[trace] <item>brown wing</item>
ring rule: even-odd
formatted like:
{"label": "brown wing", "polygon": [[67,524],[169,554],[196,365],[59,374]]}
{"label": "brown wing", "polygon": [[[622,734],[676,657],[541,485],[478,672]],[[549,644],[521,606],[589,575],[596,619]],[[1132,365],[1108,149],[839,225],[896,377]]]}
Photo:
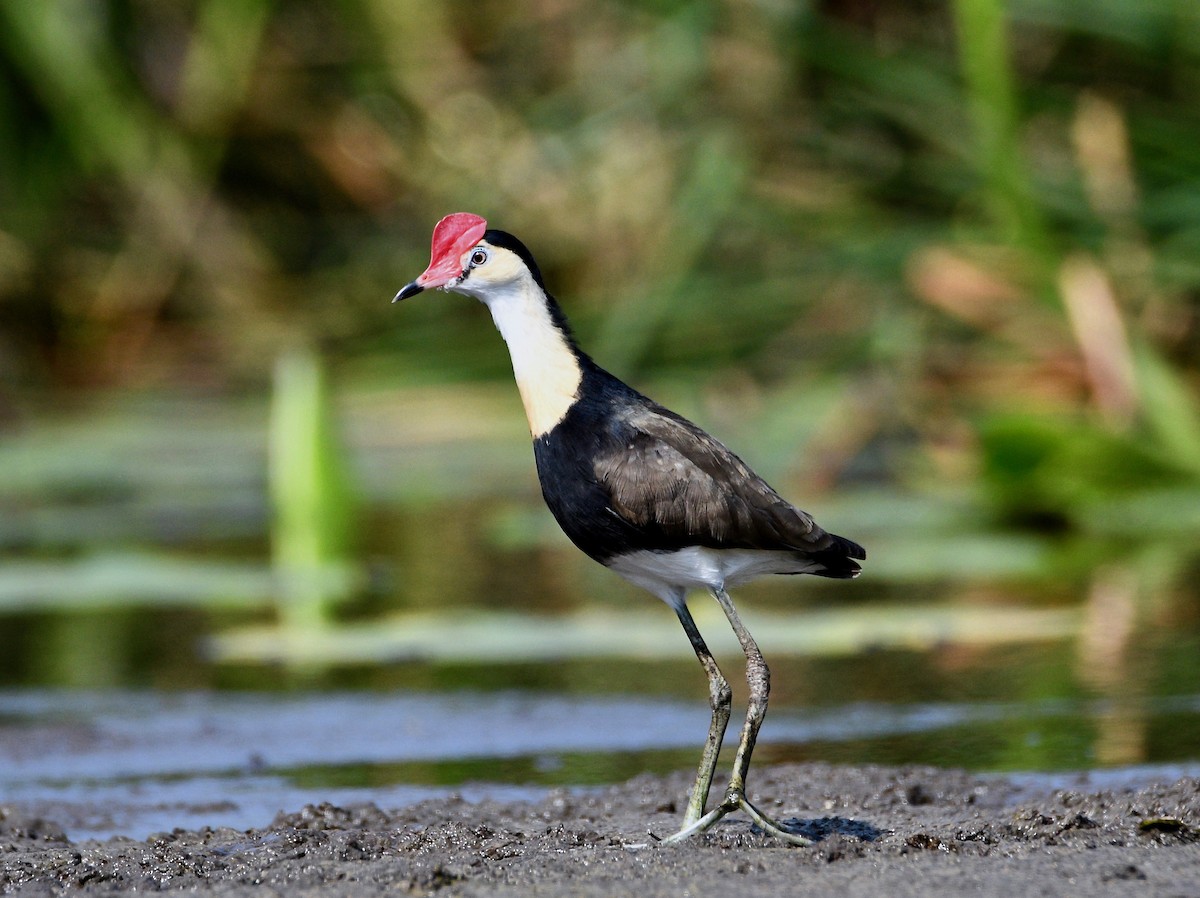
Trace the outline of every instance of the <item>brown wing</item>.
{"label": "brown wing", "polygon": [[808,514],[792,506],[725,446],[688,421],[652,405],[634,412],[627,421],[631,429],[623,443],[596,459],[596,478],[610,493],[612,511],[631,524],[678,545],[821,551],[835,542]]}

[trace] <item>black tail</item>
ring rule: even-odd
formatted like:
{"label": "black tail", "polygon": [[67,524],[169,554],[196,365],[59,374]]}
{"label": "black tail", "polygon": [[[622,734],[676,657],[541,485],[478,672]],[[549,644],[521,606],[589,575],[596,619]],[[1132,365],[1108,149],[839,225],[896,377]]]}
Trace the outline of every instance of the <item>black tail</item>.
{"label": "black tail", "polygon": [[866,551],[862,546],[851,540],[834,534],[829,534],[834,544],[809,556],[823,565],[822,569],[810,572],[815,575],[834,579],[854,579],[861,573],[861,567],[856,560],[866,560]]}

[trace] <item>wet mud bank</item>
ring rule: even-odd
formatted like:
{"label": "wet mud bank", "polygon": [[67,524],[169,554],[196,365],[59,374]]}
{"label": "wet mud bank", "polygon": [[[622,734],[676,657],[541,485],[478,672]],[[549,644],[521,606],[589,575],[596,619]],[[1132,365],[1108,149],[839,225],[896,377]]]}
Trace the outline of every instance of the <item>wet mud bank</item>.
{"label": "wet mud bank", "polygon": [[1189,778],[1097,789],[1087,777],[1054,789],[1021,781],[934,769],[787,765],[754,769],[751,799],[814,839],[810,847],[788,847],[755,831],[747,820],[735,815],[701,837],[673,846],[628,847],[672,832],[678,823],[691,774],[642,778],[594,792],[555,791],[536,803],[437,799],[391,811],[372,806],[312,805],[281,815],[261,829],[178,829],[142,840],[70,841],[62,823],[19,806],[0,804],[0,894],[60,895],[176,891],[233,896],[266,894],[348,896],[395,894],[462,896],[716,895],[773,896],[814,891],[845,895],[925,895],[944,888],[977,895],[1128,894],[1131,886],[1150,894],[1200,897],[1200,781]]}

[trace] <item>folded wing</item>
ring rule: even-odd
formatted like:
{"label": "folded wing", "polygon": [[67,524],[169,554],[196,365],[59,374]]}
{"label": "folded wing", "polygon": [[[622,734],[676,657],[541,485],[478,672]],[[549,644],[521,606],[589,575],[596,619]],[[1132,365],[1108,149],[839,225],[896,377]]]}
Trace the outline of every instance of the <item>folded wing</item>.
{"label": "folded wing", "polygon": [[773,550],[790,549],[832,564],[830,576],[853,576],[859,567],[848,559],[866,557],[862,546],[822,530],[810,516],[784,499],[725,446],[692,423],[659,406],[651,405],[638,410],[626,420],[630,430],[621,445],[596,459],[595,476],[610,494],[612,511],[633,526],[657,534],[661,542],[674,545]]}

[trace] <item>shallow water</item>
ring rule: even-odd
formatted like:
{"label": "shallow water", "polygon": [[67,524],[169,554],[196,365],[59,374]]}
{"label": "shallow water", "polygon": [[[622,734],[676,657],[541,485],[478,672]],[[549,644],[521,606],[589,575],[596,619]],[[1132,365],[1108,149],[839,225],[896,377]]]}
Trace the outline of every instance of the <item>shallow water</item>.
{"label": "shallow water", "polygon": [[[521,692],[386,695],[361,692],[299,695],[206,693],[9,691],[0,694],[0,796],[63,823],[73,840],[124,835],[138,838],[177,827],[263,827],[279,812],[321,802],[399,807],[427,797],[456,793],[468,798],[533,799],[554,786],[618,781],[647,770],[664,772],[693,764],[708,720],[703,704],[692,702],[552,696]],[[790,709],[772,714],[760,744],[760,759],[776,761],[831,757],[850,764],[891,742],[925,738],[946,745],[957,732],[984,732],[1041,721],[1048,729],[1103,712],[1104,708],[1059,701],[1004,704],[855,705],[817,713]],[[1107,782],[1143,781],[1155,771],[1172,776],[1200,773],[1193,746],[1172,762],[1106,770]],[[1200,694],[1157,703],[1150,714],[1200,718]],[[1076,774],[1060,771],[1027,780],[1044,785],[1048,776],[1072,782]],[[898,757],[919,760],[912,745]]]}

